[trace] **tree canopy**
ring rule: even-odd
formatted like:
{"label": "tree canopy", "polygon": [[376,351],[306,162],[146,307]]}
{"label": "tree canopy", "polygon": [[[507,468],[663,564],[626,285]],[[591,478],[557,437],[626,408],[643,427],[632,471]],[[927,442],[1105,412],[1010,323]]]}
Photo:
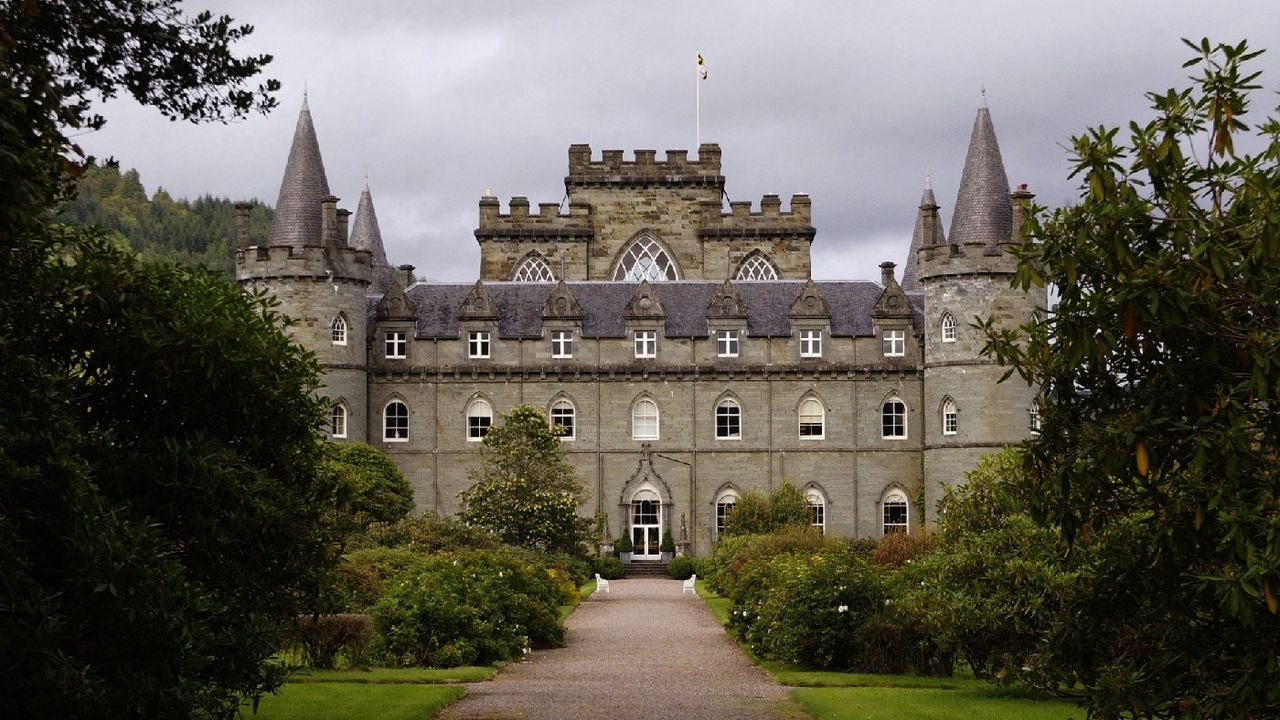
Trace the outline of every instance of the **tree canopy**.
{"label": "tree canopy", "polygon": [[1280,615],[1280,245],[1280,123],[1273,116],[1248,124],[1259,75],[1247,67],[1258,54],[1245,45],[1214,45],[1206,40],[1192,44],[1190,86],[1147,94],[1156,117],[1128,125],[1126,140],[1117,128],[1096,127],[1072,140],[1073,175],[1082,181],[1079,203],[1030,220],[1034,242],[1024,245],[1016,283],[1053,285],[1060,296],[1057,306],[1016,333],[989,330],[989,351],[1040,387],[1041,432],[1029,444],[1023,468],[1035,519],[1060,529],[1066,542],[1092,549],[1096,591],[1070,610],[1072,619],[1044,648],[1045,683],[1077,684],[1101,717],[1259,717],[1280,711]]}
{"label": "tree canopy", "polygon": [[483,441],[482,467],[472,473],[473,486],[459,495],[465,505],[459,516],[467,523],[490,531],[503,542],[535,549],[583,554],[592,520],[577,515],[584,496],[582,485],[565,457],[558,433],[541,410],[524,404],[514,408],[489,430]]}
{"label": "tree canopy", "polygon": [[812,512],[804,495],[794,484],[784,480],[775,490],[769,493],[753,490],[744,493],[725,517],[723,535],[764,534],[774,532],[789,526],[809,527],[813,521]]}

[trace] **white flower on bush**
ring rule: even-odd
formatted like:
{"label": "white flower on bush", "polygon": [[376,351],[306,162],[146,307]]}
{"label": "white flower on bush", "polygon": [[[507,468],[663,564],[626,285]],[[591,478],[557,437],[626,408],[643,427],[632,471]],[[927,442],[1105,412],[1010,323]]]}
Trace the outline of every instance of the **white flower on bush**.
{"label": "white flower on bush", "polygon": [[839,613],[844,613],[848,611],[848,605],[843,604],[838,606],[837,611]]}

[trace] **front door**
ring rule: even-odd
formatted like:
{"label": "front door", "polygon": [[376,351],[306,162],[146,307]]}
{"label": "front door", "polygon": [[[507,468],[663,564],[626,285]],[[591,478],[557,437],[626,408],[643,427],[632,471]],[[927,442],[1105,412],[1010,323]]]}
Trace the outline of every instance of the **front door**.
{"label": "front door", "polygon": [[655,497],[636,498],[632,504],[632,527],[633,559],[649,559],[656,560],[660,558],[661,529],[661,502]]}

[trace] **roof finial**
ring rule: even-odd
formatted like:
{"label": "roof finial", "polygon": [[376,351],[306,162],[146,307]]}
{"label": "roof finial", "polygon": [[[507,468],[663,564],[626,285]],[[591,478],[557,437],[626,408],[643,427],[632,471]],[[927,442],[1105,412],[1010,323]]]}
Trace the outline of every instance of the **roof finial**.
{"label": "roof finial", "polygon": [[368,174],[367,161],[362,162],[363,172],[363,188],[366,193],[369,189]]}
{"label": "roof finial", "polygon": [[932,190],[931,183],[931,174],[928,165],[926,165],[926,169],[925,188],[927,190]]}
{"label": "roof finial", "polygon": [[981,109],[987,109],[988,105],[987,104],[986,94],[985,83],[983,83],[980,90],[981,96]]}

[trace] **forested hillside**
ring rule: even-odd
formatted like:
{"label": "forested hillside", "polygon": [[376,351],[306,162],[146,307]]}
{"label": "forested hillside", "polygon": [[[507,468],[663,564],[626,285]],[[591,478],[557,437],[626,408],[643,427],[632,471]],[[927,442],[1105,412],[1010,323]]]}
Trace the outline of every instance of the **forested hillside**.
{"label": "forested hillside", "polygon": [[[223,272],[229,277],[233,276],[232,251],[235,235],[235,213],[233,200],[206,195],[192,201],[184,199],[174,200],[164,189],[159,189],[148,199],[137,170],[122,171],[114,167],[91,166],[81,177],[77,196],[60,208],[58,219],[64,222],[98,226],[119,236],[121,242],[148,260],[174,261],[188,265],[199,265]],[[271,208],[255,200],[250,215],[250,244],[264,244],[272,215]]]}

